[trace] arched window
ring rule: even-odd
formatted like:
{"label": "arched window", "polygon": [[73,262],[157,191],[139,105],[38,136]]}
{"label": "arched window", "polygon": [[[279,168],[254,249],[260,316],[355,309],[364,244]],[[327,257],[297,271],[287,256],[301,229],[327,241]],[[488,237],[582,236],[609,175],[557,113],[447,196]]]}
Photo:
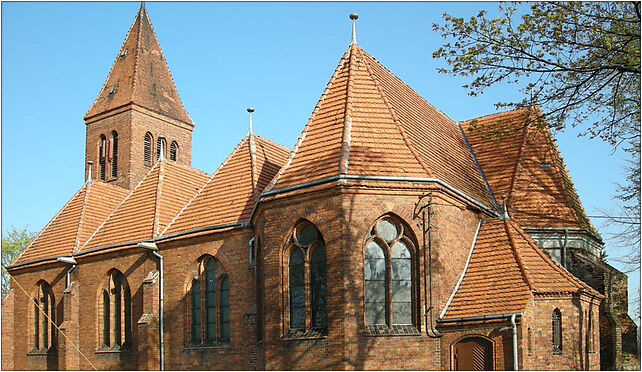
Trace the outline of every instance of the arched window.
{"label": "arched window", "polygon": [[409,228],[396,218],[388,215],[381,218],[374,224],[366,244],[364,256],[365,325],[386,325],[391,328],[396,325],[415,325],[415,318],[413,303],[415,287],[413,283],[413,254],[415,246],[409,235]]}
{"label": "arched window", "polygon": [[161,152],[161,148],[163,153],[163,157],[166,158],[167,150],[167,145],[165,139],[161,136],[160,135],[157,139],[156,144],[156,161],[160,159]]}
{"label": "arched window", "polygon": [[321,235],[314,225],[305,221],[297,225],[293,234],[287,262],[289,323],[288,324],[290,332],[306,333],[311,331],[315,333],[325,334],[327,330],[326,287],[327,275],[325,251],[325,246]]}
{"label": "arched window", "polygon": [[102,334],[102,347],[106,348],[119,349],[127,348],[131,346],[131,293],[125,277],[117,270],[112,270],[109,275],[101,292],[101,302],[102,310],[101,314]]}
{"label": "arched window", "polygon": [[150,133],[146,133],[144,139],[144,164],[147,165],[151,165],[152,161],[152,145],[153,139],[151,134]]}
{"label": "arched window", "polygon": [[116,178],[118,174],[117,166],[118,160],[118,134],[116,131],[112,131],[112,135],[111,154],[110,153],[111,159],[111,174],[112,178]]}
{"label": "arched window", "polygon": [[200,261],[198,276],[192,280],[189,297],[191,321],[190,334],[190,344],[208,346],[228,343],[230,336],[229,280],[221,265],[217,264],[216,260],[210,256],[207,256]]}
{"label": "arched window", "polygon": [[105,135],[101,135],[100,137],[99,144],[99,158],[100,178],[101,180],[105,180],[106,174],[106,159],[107,143]]}
{"label": "arched window", "polygon": [[50,350],[54,344],[55,328],[52,324],[55,320],[55,304],[53,294],[49,285],[44,281],[40,281],[37,286],[34,298],[35,301],[33,311],[33,350],[42,352]]}
{"label": "arched window", "polygon": [[174,141],[173,141],[170,146],[170,160],[175,161],[177,161],[178,153],[178,144]]}
{"label": "arched window", "polygon": [[559,309],[555,309],[552,314],[552,341],[553,353],[562,353],[562,324],[561,313]]}

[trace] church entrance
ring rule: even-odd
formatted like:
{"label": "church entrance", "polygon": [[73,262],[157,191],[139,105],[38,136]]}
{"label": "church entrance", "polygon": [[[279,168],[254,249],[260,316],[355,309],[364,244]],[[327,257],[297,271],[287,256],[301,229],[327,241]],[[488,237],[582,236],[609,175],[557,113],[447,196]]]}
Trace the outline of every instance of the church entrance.
{"label": "church entrance", "polygon": [[492,370],[492,364],[493,352],[492,343],[487,339],[480,337],[466,337],[453,345],[453,358],[454,370],[471,370],[475,371],[488,370]]}

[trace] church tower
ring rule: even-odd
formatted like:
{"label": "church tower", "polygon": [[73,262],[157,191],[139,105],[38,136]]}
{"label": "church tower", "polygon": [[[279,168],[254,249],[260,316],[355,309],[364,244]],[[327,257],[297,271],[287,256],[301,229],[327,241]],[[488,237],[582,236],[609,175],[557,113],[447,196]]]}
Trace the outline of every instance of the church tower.
{"label": "church tower", "polygon": [[185,165],[191,166],[191,138],[194,124],[182,105],[172,78],[144,5],[143,2],[118,53],[104,85],[84,118],[86,126],[86,134],[85,175],[88,171],[87,162],[92,161],[92,178],[117,185],[128,189],[134,188],[160,157]]}

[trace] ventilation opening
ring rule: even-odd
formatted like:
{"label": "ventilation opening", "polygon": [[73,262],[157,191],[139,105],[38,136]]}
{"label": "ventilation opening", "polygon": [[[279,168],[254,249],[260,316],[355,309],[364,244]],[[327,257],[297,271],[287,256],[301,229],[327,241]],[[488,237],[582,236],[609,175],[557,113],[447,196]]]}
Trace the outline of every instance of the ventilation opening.
{"label": "ventilation opening", "polygon": [[125,49],[121,51],[120,56],[122,58],[126,56],[127,54],[127,49]]}
{"label": "ventilation opening", "polygon": [[551,168],[551,164],[549,163],[541,163],[540,166],[542,168]]}
{"label": "ventilation opening", "polygon": [[108,93],[109,95],[113,95],[115,92],[116,88],[115,86],[111,86],[109,89]]}

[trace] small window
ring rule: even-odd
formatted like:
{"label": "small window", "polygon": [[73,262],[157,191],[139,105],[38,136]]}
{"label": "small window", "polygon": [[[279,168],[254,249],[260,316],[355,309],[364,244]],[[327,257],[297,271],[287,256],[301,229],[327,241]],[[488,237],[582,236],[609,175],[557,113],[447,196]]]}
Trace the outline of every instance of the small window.
{"label": "small window", "polygon": [[562,324],[561,313],[559,309],[555,309],[552,314],[552,343],[553,353],[562,353]]}
{"label": "small window", "polygon": [[144,164],[147,165],[151,165],[152,159],[152,143],[153,141],[152,136],[150,133],[146,133],[144,139]]}
{"label": "small window", "polygon": [[116,131],[112,131],[112,136],[111,155],[111,174],[112,178],[117,178],[118,174],[118,169],[117,171],[118,163],[118,134]]}
{"label": "small window", "polygon": [[192,280],[189,296],[191,321],[190,328],[190,344],[197,346],[213,346],[229,343],[230,335],[230,318],[229,279],[215,259],[210,256],[206,256],[200,262],[198,276]]}
{"label": "small window", "polygon": [[106,165],[107,145],[106,136],[101,134],[99,142],[99,160],[100,174],[100,178],[101,180],[105,180],[106,174]]}
{"label": "small window", "polygon": [[170,146],[170,160],[175,161],[177,161],[178,153],[178,144],[174,141],[173,141]]}

